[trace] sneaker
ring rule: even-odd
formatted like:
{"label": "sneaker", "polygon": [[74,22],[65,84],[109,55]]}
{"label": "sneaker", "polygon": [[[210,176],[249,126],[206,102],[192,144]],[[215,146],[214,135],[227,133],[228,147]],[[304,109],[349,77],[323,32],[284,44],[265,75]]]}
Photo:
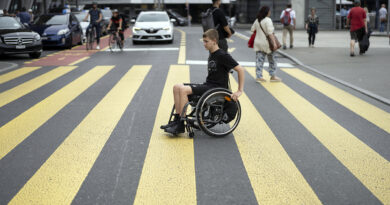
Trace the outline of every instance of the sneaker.
{"label": "sneaker", "polygon": [[185,131],[184,121],[182,121],[177,123],[173,126],[169,127],[166,129],[165,128],[165,132],[173,134],[173,135],[177,135],[181,133],[184,133]]}
{"label": "sneaker", "polygon": [[280,82],[283,80],[281,78],[274,76],[273,76],[270,78],[270,82]]}
{"label": "sneaker", "polygon": [[165,125],[160,126],[160,129],[166,129],[173,126],[179,122],[180,121],[180,117],[179,114],[175,114],[174,117],[174,119],[167,124]]}
{"label": "sneaker", "polygon": [[96,47],[97,50],[100,50],[100,46],[98,44]]}
{"label": "sneaker", "polygon": [[284,45],[283,44],[283,49],[286,50],[286,46]]}
{"label": "sneaker", "polygon": [[356,55],[354,53],[350,53],[350,57],[354,57]]}
{"label": "sneaker", "polygon": [[294,48],[293,47],[293,45],[290,45],[290,49]]}
{"label": "sneaker", "polygon": [[263,82],[268,82],[263,78],[256,78],[256,82],[260,83]]}

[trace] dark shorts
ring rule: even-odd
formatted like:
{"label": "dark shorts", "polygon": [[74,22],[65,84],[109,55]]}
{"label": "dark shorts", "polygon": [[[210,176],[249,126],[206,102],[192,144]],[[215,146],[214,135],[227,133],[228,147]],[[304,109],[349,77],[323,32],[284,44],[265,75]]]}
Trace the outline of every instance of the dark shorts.
{"label": "dark shorts", "polygon": [[193,95],[197,95],[200,96],[202,95],[207,91],[211,89],[219,87],[219,86],[209,84],[205,84],[206,83],[202,84],[184,84],[191,87]]}
{"label": "dark shorts", "polygon": [[365,32],[365,28],[362,28],[354,31],[350,31],[351,40],[355,40],[355,42],[356,42],[360,41]]}

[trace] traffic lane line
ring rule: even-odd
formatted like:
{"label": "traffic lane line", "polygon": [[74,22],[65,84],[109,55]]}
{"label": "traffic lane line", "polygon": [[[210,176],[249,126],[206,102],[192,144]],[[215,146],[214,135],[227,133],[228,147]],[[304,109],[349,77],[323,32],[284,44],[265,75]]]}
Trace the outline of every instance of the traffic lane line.
{"label": "traffic lane line", "polygon": [[18,69],[7,73],[2,75],[0,75],[0,84],[4,83],[29,73],[41,68],[42,67],[23,67]]}
{"label": "traffic lane line", "polygon": [[177,28],[175,29],[181,33],[181,37],[179,53],[178,60],[178,64],[186,64],[186,33],[182,30]]}
{"label": "traffic lane line", "polygon": [[[281,82],[275,83],[261,83],[261,85],[285,107],[298,121],[330,151],[352,174],[383,203],[386,204],[390,202],[390,163],[380,155],[332,119],[293,90]],[[246,68],[254,80],[256,77],[255,69],[251,68]],[[269,73],[265,72],[263,74],[265,78],[270,78]]]}
{"label": "traffic lane line", "polygon": [[196,190],[195,167],[193,139],[178,137],[173,137],[160,129],[161,125],[166,123],[169,117],[173,103],[173,95],[172,90],[174,85],[180,83],[189,82],[189,67],[185,65],[171,65],[165,84],[156,116],[150,141],[137,191],[134,202],[135,205],[142,204],[196,204]]}
{"label": "traffic lane line", "polygon": [[138,89],[152,66],[136,66],[131,68],[93,109],[56,150],[15,196],[9,204],[25,204],[26,202],[36,204],[70,204],[78,191],[104,146],[128,105],[129,105]]}
{"label": "traffic lane line", "polygon": [[[322,204],[317,196],[296,166],[265,121],[245,93],[243,93],[239,100],[242,108],[242,117],[239,125],[233,133],[246,170],[256,197],[259,204]],[[230,75],[230,82],[233,90],[238,89],[238,84],[234,78]]]}
{"label": "traffic lane line", "polygon": [[30,135],[44,123],[52,117],[59,111],[104,75],[114,67],[112,66],[98,66],[96,67],[67,85],[35,105],[0,128],[0,160],[21,142]]}
{"label": "traffic lane line", "polygon": [[298,80],[313,88],[323,94],[360,116],[371,122],[375,125],[386,131],[388,133],[390,133],[390,113],[387,112],[365,101],[364,101],[357,97],[320,79],[301,70],[297,69],[281,69],[286,73]]}
{"label": "traffic lane line", "polygon": [[0,107],[1,107],[27,94],[41,87],[46,84],[51,82],[56,79],[64,75],[77,68],[76,66],[61,66],[59,67],[54,69],[44,74],[32,79],[17,86],[13,88],[0,93]]}

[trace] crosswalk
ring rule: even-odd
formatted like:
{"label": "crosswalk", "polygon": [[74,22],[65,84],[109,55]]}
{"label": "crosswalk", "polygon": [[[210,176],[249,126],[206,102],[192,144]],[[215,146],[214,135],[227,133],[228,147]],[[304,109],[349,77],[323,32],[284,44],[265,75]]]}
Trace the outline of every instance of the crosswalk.
{"label": "crosswalk", "polygon": [[[321,144],[352,175],[381,203],[390,205],[390,166],[388,153],[375,148],[349,130],[308,99],[303,96],[287,83],[268,83],[255,84],[260,89],[244,93],[241,97],[242,116],[240,124],[233,134],[243,165],[258,204],[320,204],[324,203],[318,188],[313,188],[313,183],[299,166],[289,151],[280,140],[278,134],[270,127],[274,122],[267,121],[256,105],[254,98],[264,97],[265,91],[283,106],[291,116]],[[6,197],[8,185],[0,184],[0,204],[71,204],[79,192],[98,159],[101,153],[121,119],[132,102],[141,100],[153,92],[136,95],[154,70],[153,65],[131,65],[108,91],[78,124],[42,163],[12,195]],[[144,137],[149,139],[145,156],[134,196],[128,198],[128,203],[141,204],[197,204],[202,196],[198,194],[197,167],[194,140],[183,134],[179,137],[172,137],[159,129],[160,124],[165,124],[172,108],[173,100],[172,86],[177,83],[190,82],[193,65],[183,64],[169,66],[167,77],[158,79],[165,82],[163,88],[152,85],[148,88],[162,91],[157,110],[154,116],[154,124],[145,125],[152,128],[149,136],[139,136],[135,133],[130,132],[128,137],[135,138]],[[91,68],[64,86],[25,110],[17,116],[0,126],[0,167],[0,176],[11,174],[1,172],[6,169],[3,160],[24,151],[17,148],[41,127],[48,123],[68,105],[82,94],[88,93],[89,88],[101,82],[103,78],[116,69],[115,65],[100,65]],[[281,71],[293,81],[305,84],[314,91],[323,94],[333,101],[332,105],[343,107],[370,125],[383,132],[384,144],[390,144],[390,113],[366,101],[311,74],[297,68],[286,67]],[[7,112],[6,106],[56,80],[78,69],[78,66],[60,66],[49,70],[44,67],[25,67],[0,75],[0,88],[36,70],[45,70],[44,73],[0,93],[0,112]],[[255,77],[255,67],[246,67],[246,84],[253,86]],[[233,91],[237,88],[236,78],[231,75],[230,80]],[[195,138],[203,133],[195,132]],[[265,71],[265,77],[270,78]]]}

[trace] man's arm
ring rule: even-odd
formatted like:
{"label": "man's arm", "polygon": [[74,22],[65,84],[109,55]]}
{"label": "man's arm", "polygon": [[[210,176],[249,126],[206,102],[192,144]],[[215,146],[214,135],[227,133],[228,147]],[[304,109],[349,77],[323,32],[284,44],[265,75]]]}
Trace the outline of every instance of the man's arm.
{"label": "man's arm", "polygon": [[100,11],[99,15],[99,19],[95,22],[99,22],[97,23],[101,22],[102,18],[102,13]]}
{"label": "man's arm", "polygon": [[88,18],[90,14],[88,13],[83,20],[83,21],[87,21]]}
{"label": "man's arm", "polygon": [[230,26],[224,26],[224,30],[228,33],[228,37],[229,39],[232,35],[231,31],[229,27]]}
{"label": "man's arm", "polygon": [[242,94],[244,87],[245,76],[245,72],[243,67],[239,65],[238,64],[235,68],[234,66],[234,70],[237,71],[238,75],[238,81],[239,87],[238,85],[238,90],[234,93],[232,95],[233,100],[237,101],[238,99]]}

